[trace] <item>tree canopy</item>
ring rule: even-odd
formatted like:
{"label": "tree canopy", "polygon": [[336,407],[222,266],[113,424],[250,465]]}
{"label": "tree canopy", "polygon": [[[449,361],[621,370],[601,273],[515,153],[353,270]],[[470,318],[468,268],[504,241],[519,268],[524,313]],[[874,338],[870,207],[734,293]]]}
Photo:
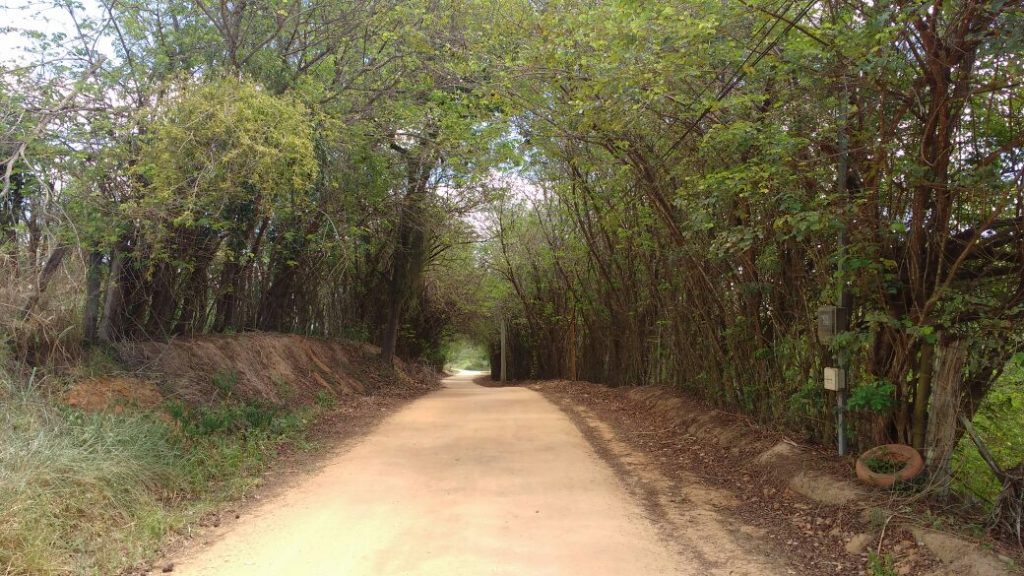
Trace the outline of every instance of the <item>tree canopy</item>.
{"label": "tree canopy", "polygon": [[[152,3],[101,0],[94,6],[54,3],[74,24],[67,32],[25,32],[28,60],[3,64],[0,94],[4,178],[0,204],[0,267],[22,282],[13,340],[26,359],[51,361],[40,342],[75,339],[89,343],[256,329],[364,339],[380,344],[385,362],[397,355],[435,359],[458,331],[493,345],[500,318],[512,328],[512,373],[517,377],[583,378],[618,385],[667,384],[823,441],[837,432],[833,398],[820,384],[824,366],[849,367],[848,425],[856,446],[899,440],[927,451],[934,474],[942,475],[963,429],[958,416],[973,416],[1022,346],[1024,307],[1024,36],[1020,0],[671,2],[452,0],[162,0]],[[84,311],[78,321],[52,315],[24,335],[51,271],[66,258],[70,275],[81,279],[67,308]],[[844,304],[850,324],[832,343],[815,338],[816,310],[825,304]]]}

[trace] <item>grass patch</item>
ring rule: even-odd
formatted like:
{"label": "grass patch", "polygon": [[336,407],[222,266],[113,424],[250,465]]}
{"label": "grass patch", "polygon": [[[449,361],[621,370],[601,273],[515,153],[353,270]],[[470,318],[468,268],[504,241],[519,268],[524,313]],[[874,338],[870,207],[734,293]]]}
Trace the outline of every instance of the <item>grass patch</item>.
{"label": "grass patch", "polygon": [[256,484],[259,473],[283,443],[300,443],[318,408],[288,411],[274,405],[236,403],[193,409],[169,403],[166,415],[151,412],[83,413],[51,400],[43,392],[25,384],[17,384],[0,374],[0,533],[0,574],[7,576],[61,574],[112,575],[153,555],[168,532],[180,529],[220,502],[236,498]]}
{"label": "grass patch", "polygon": [[897,576],[897,572],[895,568],[895,561],[893,557],[887,554],[883,555],[876,554],[875,552],[869,552],[867,571],[870,576]]}
{"label": "grass patch", "polygon": [[867,459],[865,463],[870,471],[879,474],[894,474],[900,471],[905,466],[905,462],[893,459],[877,458]]}

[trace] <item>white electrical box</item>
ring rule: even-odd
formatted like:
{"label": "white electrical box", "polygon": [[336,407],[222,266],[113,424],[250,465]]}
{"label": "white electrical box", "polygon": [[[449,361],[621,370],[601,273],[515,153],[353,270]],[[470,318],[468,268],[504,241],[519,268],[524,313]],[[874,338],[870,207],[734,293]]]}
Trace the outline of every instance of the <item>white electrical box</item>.
{"label": "white electrical box", "polygon": [[846,388],[845,375],[845,370],[833,367],[826,367],[824,370],[824,387],[826,390],[835,391],[843,390]]}

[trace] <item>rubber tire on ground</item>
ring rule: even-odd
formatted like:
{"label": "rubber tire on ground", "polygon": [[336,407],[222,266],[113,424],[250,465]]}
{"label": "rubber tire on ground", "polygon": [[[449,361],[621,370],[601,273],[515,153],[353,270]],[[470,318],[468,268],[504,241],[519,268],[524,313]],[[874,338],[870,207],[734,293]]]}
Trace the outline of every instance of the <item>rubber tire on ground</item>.
{"label": "rubber tire on ground", "polygon": [[[888,444],[873,448],[863,453],[856,461],[856,475],[863,482],[870,485],[886,488],[893,486],[897,482],[905,482],[918,476],[924,470],[924,461],[919,452],[911,446],[900,444]],[[888,459],[901,460],[905,463],[901,469],[893,473],[879,473],[871,471],[866,462],[872,459]]]}

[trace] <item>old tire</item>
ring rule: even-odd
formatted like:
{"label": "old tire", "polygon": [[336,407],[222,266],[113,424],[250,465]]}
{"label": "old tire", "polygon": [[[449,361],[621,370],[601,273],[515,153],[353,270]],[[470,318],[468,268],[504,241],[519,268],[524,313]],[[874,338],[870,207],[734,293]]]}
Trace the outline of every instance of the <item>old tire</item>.
{"label": "old tire", "polygon": [[[889,444],[873,448],[863,453],[856,461],[856,472],[858,479],[869,485],[888,488],[899,482],[905,482],[918,476],[924,470],[924,461],[920,454],[911,446],[900,444]],[[904,463],[900,469],[892,473],[882,473],[874,472],[868,467],[867,462],[874,459],[886,460]]]}

